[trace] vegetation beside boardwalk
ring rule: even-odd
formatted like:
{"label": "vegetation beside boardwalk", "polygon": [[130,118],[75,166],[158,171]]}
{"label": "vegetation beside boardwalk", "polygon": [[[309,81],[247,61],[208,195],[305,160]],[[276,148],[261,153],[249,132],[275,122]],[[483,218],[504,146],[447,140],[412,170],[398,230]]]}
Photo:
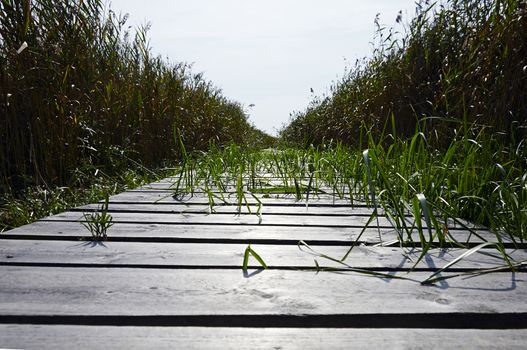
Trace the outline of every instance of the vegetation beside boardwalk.
{"label": "vegetation beside boardwalk", "polygon": [[410,204],[418,193],[424,193],[429,202],[437,209],[446,210],[452,214],[527,239],[527,155],[525,138],[527,134],[527,2],[515,0],[450,0],[439,3],[420,1],[414,18],[408,24],[399,18],[397,30],[403,30],[402,37],[378,24],[377,40],[373,58],[357,64],[343,79],[332,86],[329,95],[315,98],[303,112],[296,113],[290,123],[281,132],[282,139],[290,145],[305,147],[341,142],[357,150],[368,149],[375,170],[372,175],[375,188],[395,207]]}
{"label": "vegetation beside boardwalk", "polygon": [[502,141],[519,141],[527,135],[527,3],[523,0],[450,0],[440,2],[420,1],[414,18],[407,24],[403,17],[393,29],[387,29],[379,24],[375,42],[376,47],[372,58],[358,63],[339,81],[333,84],[328,95],[314,98],[308,108],[295,114],[290,124],[283,129],[281,135],[287,141],[303,145],[326,143],[333,140],[364,148],[368,142],[359,135],[364,124],[377,140],[386,126],[392,128],[392,121],[398,136],[404,138],[412,137],[419,122],[420,130],[435,136],[430,142],[435,141],[442,145],[449,145],[454,130],[462,127],[456,122],[465,120],[470,124],[486,125],[492,128],[491,133],[502,132],[508,134]]}
{"label": "vegetation beside boardwalk", "polygon": [[[118,182],[121,188],[129,183],[123,174],[135,169],[134,178],[141,177],[145,167],[160,168],[166,161],[173,162],[181,156],[174,142],[174,129],[179,130],[189,149],[206,150],[211,144],[222,145],[233,142],[243,145],[268,145],[274,139],[250,125],[242,105],[223,96],[222,92],[200,74],[191,73],[191,66],[184,63],[171,63],[152,55],[147,39],[147,28],[143,28],[131,39],[126,31],[126,19],[107,10],[103,0],[63,1],[41,0],[5,0],[0,2],[0,148],[0,193],[7,204],[24,197],[78,197],[77,192],[89,191],[104,182]],[[32,210],[21,205],[17,210]]]}
{"label": "vegetation beside boardwalk", "polygon": [[[68,183],[75,169],[85,163],[110,168],[125,155],[149,167],[159,166],[161,162],[178,156],[173,140],[173,127],[179,128],[189,148],[206,150],[211,142],[221,144],[234,141],[239,144],[258,142],[266,136],[251,126],[241,105],[224,97],[219,89],[215,87],[200,74],[193,74],[187,64],[171,64],[151,54],[145,29],[139,31],[131,41],[125,31],[125,19],[105,10],[102,0],[68,1],[39,0],[35,1],[10,0],[0,2],[0,113],[3,117],[0,138],[0,184],[3,188],[19,188],[29,184],[63,185]],[[27,48],[16,53],[25,41]]]}

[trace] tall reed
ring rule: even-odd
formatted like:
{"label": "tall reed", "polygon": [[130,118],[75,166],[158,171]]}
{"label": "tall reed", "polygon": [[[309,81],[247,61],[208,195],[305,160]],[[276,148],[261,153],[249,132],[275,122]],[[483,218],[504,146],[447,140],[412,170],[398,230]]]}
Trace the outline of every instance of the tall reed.
{"label": "tall reed", "polygon": [[271,139],[248,122],[243,106],[224,97],[221,92],[201,75],[192,73],[189,65],[182,63],[172,64],[152,55],[147,36],[147,27],[141,28],[132,39],[125,29],[126,18],[106,10],[102,0],[57,1],[49,0],[2,0],[0,4],[0,123],[0,193],[20,189],[30,185],[40,185],[46,187],[69,184],[75,171],[85,163],[110,173],[117,172],[127,167],[130,159],[149,167],[159,166],[164,160],[174,160],[182,156],[172,138],[172,128],[177,126],[190,149],[207,149],[211,143],[222,145],[233,141],[242,144],[252,144]]}
{"label": "tall reed", "polygon": [[412,137],[420,120],[419,131],[441,136],[428,141],[438,141],[440,147],[448,147],[454,130],[460,131],[458,121],[466,121],[466,125],[478,124],[492,127],[495,133],[503,133],[507,135],[503,140],[519,143],[527,134],[527,3],[523,0],[446,0],[441,4],[419,1],[415,16],[409,23],[399,19],[396,27],[389,30],[380,25],[377,18],[378,30],[375,40],[376,46],[371,59],[360,61],[339,81],[332,85],[329,95],[315,98],[303,112],[296,113],[289,125],[281,131],[282,139],[301,145],[328,143],[331,139],[365,148],[368,142],[361,135],[363,123],[378,139],[386,126],[393,126],[393,136]]}

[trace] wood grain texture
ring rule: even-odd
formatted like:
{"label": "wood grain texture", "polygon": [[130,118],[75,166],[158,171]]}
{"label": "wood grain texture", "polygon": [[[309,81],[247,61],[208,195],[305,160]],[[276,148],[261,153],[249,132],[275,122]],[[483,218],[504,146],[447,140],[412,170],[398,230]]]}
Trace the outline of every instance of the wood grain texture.
{"label": "wood grain texture", "polygon": [[[397,238],[397,233],[392,229],[385,229],[367,228],[361,236],[362,228],[330,227],[303,227],[299,226],[279,227],[256,225],[249,226],[243,225],[215,225],[211,224],[197,225],[187,225],[148,223],[115,223],[108,231],[108,239],[147,241],[202,241],[231,242],[285,244],[297,244],[300,239],[317,244],[329,244],[348,245],[360,237],[359,243],[376,244],[380,243],[379,230],[383,242],[394,242]],[[40,221],[8,231],[2,236],[12,238],[36,237],[55,239],[78,239],[91,236],[90,232],[79,222],[61,221]],[[482,239],[465,230],[449,230],[449,235],[458,241],[463,243],[480,244]],[[490,232],[478,232],[483,239],[493,242],[497,241],[496,236]],[[509,241],[505,236],[502,240]],[[416,231],[415,237],[419,236]]]}
{"label": "wood grain texture", "polygon": [[[239,244],[173,243],[98,242],[34,241],[3,240],[0,246],[0,264],[69,264],[131,266],[202,267],[224,267],[241,268],[243,257],[246,245]],[[359,246],[354,248],[346,262],[353,267],[382,270],[406,270],[412,268],[421,254],[421,249],[409,249],[363,246]],[[344,268],[345,266],[324,258],[317,257],[306,247],[290,245],[265,245],[253,244],[252,248],[260,254],[270,268],[293,267],[304,267],[315,268],[314,257],[323,266]],[[416,267],[434,271],[461,255],[465,249],[431,249]],[[506,264],[500,256],[491,250],[483,250],[486,254],[475,254],[462,260],[453,267],[457,269],[475,269],[490,268]],[[317,246],[315,251],[339,259],[348,252],[348,246]],[[507,250],[508,255],[517,261],[527,260],[527,250]],[[251,266],[259,267],[257,262],[250,260]]]}
{"label": "wood grain texture", "polygon": [[439,330],[429,329],[349,329],[315,328],[308,329],[290,328],[242,328],[226,327],[220,328],[198,327],[135,327],[40,325],[0,324],[0,346],[7,348],[46,349],[66,350],[87,348],[128,349],[254,349],[373,349],[444,349],[446,343],[450,349],[495,349],[497,345],[507,349],[525,349],[525,330],[484,330],[466,329],[462,330],[448,329]]}
{"label": "wood grain texture", "polygon": [[[286,187],[283,181],[270,180],[255,181],[255,186],[247,187],[247,182],[243,189],[248,193],[279,193],[283,194],[288,193],[295,193],[296,189],[292,180]],[[314,183],[309,190],[310,196],[317,193],[322,194],[333,194],[337,195],[342,194],[351,194],[356,195],[356,191],[352,189],[351,192],[347,185],[339,184],[335,187],[324,184],[320,184],[317,188]],[[194,193],[205,193],[209,192],[218,193],[235,193],[237,189],[236,183],[224,184],[221,188],[217,186],[210,186],[206,187],[204,183],[202,183],[194,188]],[[180,186],[179,190],[177,188],[176,184],[170,183],[152,183],[147,185],[141,186],[131,190],[132,191],[150,191],[155,190],[176,192],[176,190],[182,191],[186,190],[184,186]],[[308,181],[302,181],[299,185],[303,186],[298,190],[305,195],[308,192],[307,187]]]}
{"label": "wood grain texture", "polygon": [[[121,201],[134,202],[138,203],[151,202],[191,203],[208,204],[209,202],[206,196],[198,193],[193,196],[187,195],[176,199],[172,197],[173,191],[127,191],[110,197],[110,202]],[[264,205],[278,204],[283,206],[286,205],[306,205],[306,200],[297,200],[294,195],[278,195],[267,197],[261,194],[257,196]],[[331,205],[338,204],[343,205],[351,203],[349,199],[339,199],[335,198],[331,195],[322,195],[314,197],[307,201],[308,205],[311,203],[318,205]],[[236,204],[237,200],[234,194],[229,196],[225,196],[225,200],[229,203]],[[247,196],[247,201],[252,204],[257,204],[257,201],[251,196]],[[218,199],[217,203],[223,202]]]}
{"label": "wood grain texture", "polygon": [[[372,277],[353,273],[312,272],[279,270],[253,271],[248,275],[239,270],[205,269],[187,270],[183,269],[91,268],[25,267],[0,266],[2,281],[0,288],[0,315],[114,315],[127,316],[150,315],[282,315],[382,314],[401,315],[407,314],[476,313],[495,315],[503,313],[527,313],[527,303],[517,302],[527,297],[526,273],[494,273],[466,279],[459,278],[443,281],[435,286],[422,286],[413,281]],[[425,280],[430,273],[417,272],[409,276],[394,271],[394,275],[409,277],[417,281]]]}
{"label": "wood grain texture", "polygon": [[[134,223],[159,223],[182,224],[191,224],[234,225],[283,226],[290,227],[294,226],[311,227],[335,227],[362,228],[367,225],[374,228],[379,227],[387,229],[395,227],[386,217],[380,217],[373,219],[367,216],[355,216],[343,215],[337,216],[309,215],[305,216],[291,215],[249,215],[210,213],[167,213],[147,212],[143,213],[117,212],[112,212],[113,222]],[[85,221],[83,212],[73,211],[68,211],[59,214],[46,217],[40,221]],[[466,229],[465,227],[456,223],[455,221],[449,220],[448,225],[448,229]],[[409,229],[417,226],[413,218],[406,218],[404,224]],[[426,229],[426,222],[422,221],[421,225]]]}
{"label": "wood grain texture", "polygon": [[[360,207],[350,208],[350,205],[340,206],[326,206],[322,207],[314,206],[307,206],[304,205],[295,207],[289,206],[282,207],[278,206],[262,206],[260,209],[262,215],[298,215],[304,216],[309,215],[332,216],[369,216],[373,213],[373,208]],[[196,213],[207,214],[211,212],[209,205],[203,204],[194,205],[183,203],[125,203],[112,203],[109,207],[109,212],[140,212],[171,213]],[[232,205],[219,205],[212,208],[215,213],[222,214],[243,214],[256,213],[259,208],[253,205],[248,208],[245,206],[239,207]],[[96,211],[101,206],[95,203],[75,208],[76,211]]]}
{"label": "wood grain texture", "polygon": [[[144,213],[112,212],[112,217],[114,222],[129,222],[162,223],[187,224],[227,224],[254,225],[295,226],[328,227],[356,227],[360,228],[364,227],[369,220],[369,217],[361,216],[332,216],[332,217],[313,215],[306,216],[288,215],[264,215],[260,216],[254,215],[223,214],[187,213]],[[69,211],[40,219],[46,221],[54,220],[73,221],[84,220],[83,213]],[[392,225],[384,218],[379,218],[379,225],[384,228],[392,228]],[[410,227],[414,225],[413,221],[409,220],[406,224]],[[372,223],[376,224],[376,219]],[[452,228],[457,228],[453,224]]]}

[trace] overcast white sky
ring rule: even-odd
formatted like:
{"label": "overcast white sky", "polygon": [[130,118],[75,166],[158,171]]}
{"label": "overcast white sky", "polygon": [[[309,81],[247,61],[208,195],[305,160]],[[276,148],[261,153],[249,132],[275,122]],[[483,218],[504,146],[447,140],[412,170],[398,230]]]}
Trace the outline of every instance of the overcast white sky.
{"label": "overcast white sky", "polygon": [[404,20],[409,20],[414,14],[415,0],[259,0],[109,0],[114,12],[131,15],[128,22],[133,28],[151,22],[150,43],[154,53],[159,54],[173,62],[183,62],[194,63],[193,69],[195,73],[201,72],[218,87],[222,89],[225,96],[242,103],[250,115],[250,120],[259,128],[274,135],[288,119],[291,112],[305,109],[311,99],[310,88],[318,95],[325,93],[332,82],[343,75],[345,67],[353,64],[355,60],[371,54],[375,14],[380,13],[381,23],[393,26],[399,10],[403,10]]}

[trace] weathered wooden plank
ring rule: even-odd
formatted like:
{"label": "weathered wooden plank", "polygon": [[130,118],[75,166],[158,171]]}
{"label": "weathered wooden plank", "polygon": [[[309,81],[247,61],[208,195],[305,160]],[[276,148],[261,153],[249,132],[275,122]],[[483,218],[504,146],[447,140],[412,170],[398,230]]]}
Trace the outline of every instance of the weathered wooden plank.
{"label": "weathered wooden plank", "polygon": [[[287,182],[287,184],[294,186],[295,179],[289,178],[284,179],[283,177],[277,176],[274,174],[262,174],[255,176],[246,175],[241,176],[245,184],[254,182],[258,184],[272,183],[281,185]],[[336,177],[332,177],[332,181],[327,181],[323,179],[321,176],[312,179],[312,184],[330,184],[336,181],[340,183],[343,181],[349,182],[347,178],[338,176]],[[180,178],[178,176],[174,177],[168,177],[151,183],[168,184],[177,184]],[[234,176],[221,176],[217,178],[224,184],[228,183],[236,185],[238,175]],[[296,179],[298,183],[308,184],[310,179],[309,176],[297,176]],[[183,177],[180,183],[184,184],[185,182]],[[196,177],[193,181],[197,181]]]}
{"label": "weathered wooden plank", "polygon": [[[335,216],[369,216],[373,213],[373,208],[360,207],[352,208],[348,206],[327,206],[323,207],[311,206],[306,207],[305,205],[296,207],[262,206],[260,210],[262,215],[312,215]],[[114,212],[118,211],[125,212],[145,212],[168,213],[196,213],[209,214],[211,209],[209,205],[192,205],[188,204],[154,203],[111,203],[109,206],[109,212]],[[240,207],[232,205],[220,205],[213,207],[214,213],[223,214],[244,214],[255,213],[259,210],[258,206],[253,205],[248,208],[245,206]],[[75,211],[97,211],[101,204],[89,204],[75,208]]]}
{"label": "weathered wooden plank", "polygon": [[[257,189],[278,190],[286,188],[296,189],[294,180],[289,180],[286,185],[283,179],[271,178],[257,178],[253,183],[252,179],[244,178],[243,181],[244,188]],[[349,187],[347,183],[338,182],[334,184],[319,180],[317,184],[314,180],[309,187],[309,179],[298,179],[297,183],[302,190],[310,189],[310,191],[321,190],[332,192],[335,187],[339,190],[349,190]],[[194,188],[199,188],[203,189],[207,184],[207,188],[215,190],[227,188],[234,191],[237,187],[238,178],[233,179],[222,179],[221,186],[219,186],[213,180],[206,183],[203,181],[196,183]],[[178,188],[177,181],[156,181],[138,187],[134,189],[164,189],[173,190]],[[180,184],[179,189],[185,189],[185,183],[183,180]]]}
{"label": "weathered wooden plank", "polygon": [[446,344],[452,349],[494,349],[498,346],[505,349],[525,349],[525,330],[518,329],[514,330],[437,329],[373,329],[369,328],[355,329],[313,328],[308,329],[294,328],[279,328],[175,327],[93,326],[45,325],[0,324],[0,345],[7,348],[48,349],[66,350],[87,348],[128,349],[254,349],[382,349],[444,349]]}
{"label": "weathered wooden plank", "polygon": [[[171,191],[161,191],[139,192],[128,191],[110,197],[110,202],[121,201],[142,203],[147,202],[191,203],[208,204],[209,202],[205,195],[198,193],[193,196],[183,196],[178,199],[173,198]],[[264,205],[271,205],[275,203],[282,205],[306,205],[305,200],[297,200],[294,195],[268,196],[259,194],[257,196]],[[338,204],[342,205],[351,203],[349,199],[338,199],[330,195],[319,195],[321,196],[311,197],[308,201],[308,205],[331,205]],[[234,195],[224,197],[228,203],[237,204],[237,197]],[[247,198],[248,203],[255,205],[257,202],[252,196],[248,195]],[[216,203],[221,203],[221,199],[215,199]]]}
{"label": "weathered wooden plank", "polygon": [[[348,227],[363,228],[371,218],[367,216],[350,216],[346,215],[336,216],[310,215],[305,216],[291,215],[249,215],[227,214],[215,213],[206,215],[193,213],[167,213],[149,212],[141,213],[119,212],[112,212],[113,222],[140,223],[195,224],[195,225],[206,224],[222,225],[235,224],[243,225],[300,226],[323,227]],[[44,221],[84,221],[83,213],[76,211],[69,211],[47,217],[40,219]],[[394,228],[386,217],[379,217],[370,223],[371,227]],[[450,219],[448,229],[453,228],[464,229],[464,227],[451,220]],[[405,218],[406,225],[410,228],[415,225],[413,218],[408,218]],[[426,227],[426,223],[423,219],[422,227]]]}
{"label": "weathered wooden plank", "polygon": [[[363,195],[357,195],[354,191],[350,192],[349,189],[339,187],[335,188],[329,187],[321,187],[316,189],[314,188],[309,191],[309,197],[315,197],[319,196],[323,198],[327,198],[327,196],[333,196],[337,197],[341,195],[346,195],[346,197],[350,197],[350,195],[356,198],[363,198]],[[248,193],[253,193],[258,196],[268,194],[276,197],[276,195],[296,195],[294,187],[287,190],[279,188],[263,187],[258,187],[254,189],[244,189],[248,195]],[[212,187],[205,191],[205,187],[200,187],[194,188],[193,194],[206,195],[209,193],[217,194],[221,193],[230,194],[233,198],[236,194],[236,187],[230,186],[226,186],[223,188]],[[166,192],[171,194],[175,193],[176,189],[175,187],[167,186],[154,186],[148,185],[128,190],[130,192]],[[302,189],[301,193],[305,198],[307,194],[307,189]],[[180,189],[179,193],[185,193],[186,189]]]}
{"label": "weathered wooden plank", "polygon": [[[306,216],[286,215],[263,215],[259,216],[255,215],[221,214],[216,213],[212,214],[178,213],[162,213],[154,212],[142,213],[112,212],[113,222],[122,222],[164,223],[181,224],[229,224],[252,225],[299,226],[331,227],[335,226],[340,227],[364,227],[370,217],[360,216],[351,217],[349,216],[332,216],[332,217],[313,215]],[[57,220],[61,221],[84,220],[83,213],[69,211],[40,219],[46,221]],[[386,228],[392,227],[386,218],[380,217],[379,222],[380,226]],[[410,221],[407,225],[411,226]]]}
{"label": "weathered wooden plank", "polygon": [[[137,187],[139,188],[129,190],[126,192],[135,193],[155,193],[168,195],[189,196],[193,194],[195,196],[207,196],[208,192],[215,194],[223,193],[225,197],[237,198],[237,189],[235,188],[228,187],[225,191],[213,188],[209,191],[205,191],[201,188],[195,188],[193,191],[189,192],[185,189],[181,189],[176,193],[176,189],[166,188],[168,189]],[[278,189],[269,190],[261,189],[256,189],[252,192],[244,187],[244,193],[250,197],[251,193],[258,198],[274,198],[287,197],[296,198],[296,191],[293,190],[285,192]],[[324,188],[315,193],[315,190],[309,192],[309,198],[317,199],[331,199],[335,197],[338,198],[339,192],[331,188]],[[344,198],[348,198],[353,197],[362,198],[362,195],[358,196],[345,192],[339,193],[345,195]],[[305,198],[308,191],[302,193]]]}
{"label": "weathered wooden plank", "polygon": [[[246,182],[253,179],[257,182],[262,182],[271,181],[279,183],[283,183],[283,177],[277,176],[274,174],[260,174],[256,176],[252,176],[246,175],[242,176],[243,180]],[[179,181],[179,176],[171,176],[173,177],[168,177],[152,183],[161,183],[174,184]],[[237,176],[233,177],[225,176],[220,176],[219,178],[222,182],[237,181]],[[309,177],[304,176],[302,177],[298,176],[296,181],[305,181],[306,183],[309,181]],[[324,179],[323,181],[319,176],[318,183],[324,183]],[[288,183],[294,183],[294,179],[288,179]],[[338,176],[333,178],[340,180],[344,178]],[[314,177],[313,182],[317,181]],[[181,181],[184,182],[184,180]]]}
{"label": "weathered wooden plank", "polygon": [[[281,227],[254,225],[201,225],[195,226],[187,225],[154,224],[134,223],[115,223],[108,231],[108,239],[124,239],[146,241],[178,241],[199,240],[204,241],[261,243],[282,244],[291,244],[296,245],[299,240],[307,241],[316,244],[332,244],[347,245],[359,238],[363,228],[324,227],[303,227],[299,226]],[[19,237],[30,236],[54,239],[77,239],[91,236],[90,232],[79,222],[57,221],[37,221],[37,222],[8,231],[0,237]],[[360,237],[360,242],[371,244],[379,244],[379,233],[383,243],[397,240],[397,233],[392,229],[385,229],[367,228]],[[463,243],[482,243],[481,239],[467,231],[453,229],[449,231],[449,236]],[[478,231],[481,237],[489,241],[497,241],[495,234],[484,231]],[[416,240],[418,236],[416,231],[413,235]],[[507,242],[508,238],[504,236],[503,240]]]}
{"label": "weathered wooden plank", "polygon": [[[437,286],[422,286],[413,281],[372,277],[353,273],[312,272],[280,270],[255,271],[246,275],[239,270],[205,269],[184,270],[177,269],[93,268],[29,267],[0,266],[1,281],[0,290],[0,318],[9,321],[9,315],[66,315],[151,316],[256,315],[254,322],[266,322],[260,315],[349,315],[341,319],[353,322],[353,315],[372,315],[373,327],[381,327],[386,315],[396,315],[402,322],[415,322],[423,314],[457,314],[464,323],[463,314],[486,314],[497,319],[499,314],[517,314],[520,318],[515,321],[526,323],[527,304],[523,302],[527,296],[526,273],[494,273],[471,278],[455,278],[440,282]],[[424,280],[430,273],[412,273],[414,280]]]}
{"label": "weathered wooden plank", "polygon": [[[277,191],[286,187],[293,189],[295,188],[295,180],[291,179],[285,180],[277,177],[257,177],[253,179],[249,177],[243,177],[244,187],[249,186],[256,189],[269,189],[274,186],[273,191]],[[349,191],[349,185],[340,181],[336,183],[330,183],[326,181],[313,179],[311,183],[309,178],[297,178],[296,183],[305,189],[310,188],[310,192],[317,190],[333,193],[334,189],[343,192]],[[178,186],[178,179],[172,179],[168,178],[160,181],[150,183],[139,187],[133,190],[147,190],[156,189],[175,190]],[[237,182],[238,178],[220,178],[223,191],[235,191],[237,187]],[[209,181],[206,185],[213,191],[216,191],[220,188],[213,181]],[[194,188],[199,191],[205,188],[205,181],[200,181]],[[185,188],[185,181],[180,183],[180,189]]]}
{"label": "weathered wooden plank", "polygon": [[[37,241],[3,240],[0,246],[0,264],[68,264],[132,266],[203,267],[224,267],[241,268],[246,245],[239,244],[179,243],[98,242]],[[404,270],[411,269],[421,254],[421,249],[409,249],[363,246],[357,246],[345,262],[354,267],[359,268],[385,270]],[[270,268],[304,267],[315,268],[314,260],[315,256],[307,247],[288,245],[267,245],[253,244],[252,248],[260,254]],[[431,249],[415,268],[422,269],[436,270],[463,254],[467,250],[451,248],[452,249]],[[462,260],[453,267],[456,269],[482,269],[505,265],[499,253],[485,248],[485,254],[475,254]],[[347,253],[349,248],[345,246],[317,246],[315,251],[339,259]],[[507,250],[508,255],[517,261],[527,260],[527,250]],[[320,257],[316,257],[321,266],[344,268],[343,265]],[[251,259],[250,264],[259,265]]]}
{"label": "weathered wooden plank", "polygon": [[[244,193],[249,203],[257,203],[254,197],[258,198],[263,203],[281,202],[280,199],[292,200],[305,203],[306,199],[310,202],[315,202],[320,201],[323,203],[327,202],[334,203],[351,203],[352,199],[359,204],[363,205],[365,200],[361,197],[356,197],[345,194],[338,196],[330,192],[326,193],[310,194],[308,199],[304,194],[299,200],[294,193]],[[173,197],[177,200],[184,201],[188,201],[192,202],[193,198],[199,198],[208,199],[208,195],[206,192],[198,191],[191,193],[181,193],[174,197],[173,191],[163,190],[130,190],[124,193],[127,193],[141,195],[156,195],[162,197]],[[215,195],[214,200],[220,204],[223,200],[229,203],[237,203],[238,199],[236,191],[231,192],[211,192]],[[218,194],[223,193],[223,198]],[[120,194],[114,196],[119,196]]]}
{"label": "weathered wooden plank", "polygon": [[[274,197],[266,198],[261,197],[262,210],[270,206],[287,207],[309,211],[310,209],[327,207],[332,208],[340,208],[337,210],[346,210],[347,207],[351,211],[356,210],[361,215],[373,209],[365,205],[364,202],[354,200],[352,203],[349,199],[339,199],[329,196],[331,199],[310,198],[307,202],[305,199],[297,200],[293,195],[283,195]],[[210,205],[208,198],[199,193],[194,196],[186,196],[176,199],[169,195],[163,193],[141,192],[123,192],[123,193],[110,197],[110,207],[117,204],[142,204],[171,205],[184,204],[190,206],[197,205],[203,207]],[[220,207],[220,205],[228,205],[238,207],[238,203],[235,197],[224,197],[226,203],[218,199],[215,202],[215,208]],[[246,205],[257,208],[259,204],[254,198],[247,196],[247,203],[243,202],[240,208],[242,208]],[[456,219],[456,222],[461,223],[466,226],[475,226],[462,219]],[[383,213],[382,208],[379,208],[379,214]]]}
{"label": "weathered wooden plank", "polygon": [[[243,174],[243,179],[267,179],[278,180],[282,181],[283,177],[272,172],[263,172],[259,171],[257,175],[252,175],[247,173]],[[158,182],[166,182],[170,183],[177,182],[181,174],[179,173],[172,176],[168,176],[164,178],[157,181]],[[231,176],[227,174],[223,174],[217,177],[222,180],[229,179],[236,179],[238,175]],[[309,179],[309,176],[300,176],[300,173],[297,178],[299,179],[301,178],[307,180]],[[335,176],[335,178],[344,178],[341,176]],[[319,179],[322,173],[317,173],[320,174]]]}

